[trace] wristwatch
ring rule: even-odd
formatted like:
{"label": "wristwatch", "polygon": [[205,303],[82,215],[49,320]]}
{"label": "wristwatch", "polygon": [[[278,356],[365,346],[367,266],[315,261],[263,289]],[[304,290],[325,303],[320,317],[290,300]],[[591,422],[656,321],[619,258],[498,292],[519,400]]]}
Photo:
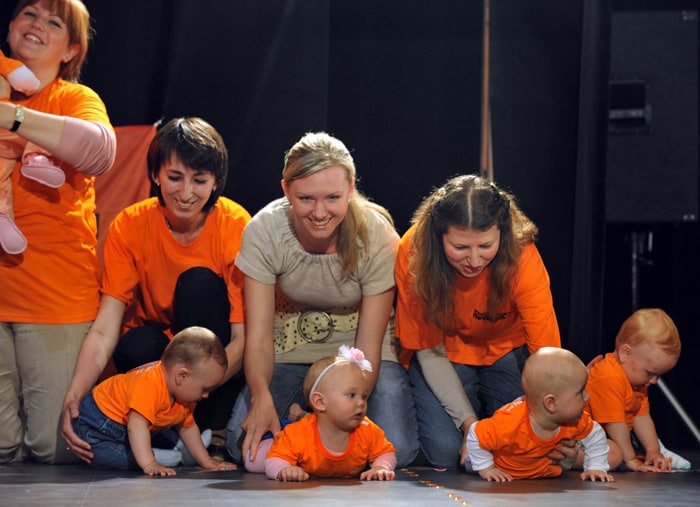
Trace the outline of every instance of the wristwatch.
{"label": "wristwatch", "polygon": [[25,114],[25,110],[24,106],[17,104],[15,107],[15,113],[14,122],[12,126],[9,131],[14,133],[19,129],[21,125],[24,120]]}

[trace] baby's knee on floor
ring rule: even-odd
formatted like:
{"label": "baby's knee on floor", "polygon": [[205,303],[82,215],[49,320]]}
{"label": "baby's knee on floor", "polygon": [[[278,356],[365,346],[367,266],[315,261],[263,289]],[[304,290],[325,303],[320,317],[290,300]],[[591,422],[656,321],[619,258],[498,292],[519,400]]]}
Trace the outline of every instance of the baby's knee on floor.
{"label": "baby's knee on floor", "polygon": [[609,439],[608,442],[609,448],[608,459],[608,463],[611,471],[616,470],[620,466],[624,459],[621,447],[613,441]]}

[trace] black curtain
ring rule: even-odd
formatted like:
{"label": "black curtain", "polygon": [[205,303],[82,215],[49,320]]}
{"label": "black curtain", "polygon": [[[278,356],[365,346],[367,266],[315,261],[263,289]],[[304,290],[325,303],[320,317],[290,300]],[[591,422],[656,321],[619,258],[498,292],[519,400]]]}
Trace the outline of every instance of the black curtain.
{"label": "black curtain", "polygon": [[328,61],[329,41],[329,1],[267,0],[262,4],[253,0],[160,0],[107,2],[94,0],[86,2],[94,19],[97,32],[83,81],[95,88],[104,99],[114,125],[147,123],[179,116],[200,116],[216,127],[224,138],[230,153],[230,170],[225,193],[253,213],[268,201],[282,194],[279,183],[284,151],[307,131],[327,128]]}
{"label": "black curtain", "polygon": [[[494,180],[515,194],[521,207],[540,229],[538,246],[550,275],[551,285],[564,346],[580,355],[584,350],[583,342],[574,341],[569,328],[570,296],[574,283],[572,276],[576,182],[577,178],[577,154],[582,37],[583,2],[497,0],[490,2],[491,60],[491,110]],[[587,208],[582,212],[590,214],[592,209]]]}
{"label": "black curtain", "polygon": [[114,125],[148,123],[181,115],[201,115],[221,132],[232,155],[226,193],[253,212],[282,193],[279,186],[283,154],[307,130],[326,130],[342,139],[352,151],[358,169],[359,189],[391,210],[400,233],[407,228],[413,211],[423,197],[453,174],[478,171],[480,131],[482,6],[479,2],[406,0],[401,2],[362,0],[267,0],[263,3],[253,0],[162,0],[107,2],[87,0],[97,32],[82,81],[95,88],[106,101]]}
{"label": "black curtain", "polygon": [[605,234],[605,173],[608,102],[607,98],[610,39],[610,0],[591,0],[583,2],[582,21],[582,31],[577,144],[577,160],[575,186],[573,197],[574,209],[572,227],[571,290],[568,340],[574,350],[586,361],[605,351],[609,350],[605,343],[602,323],[603,305]]}
{"label": "black curtain", "polygon": [[375,200],[389,208],[401,233],[406,230],[413,212],[423,198],[453,174],[478,172],[480,131],[481,66],[483,10],[480,2],[455,0],[403,0],[399,2],[368,0],[336,0],[331,2],[329,114],[328,127],[352,148],[360,178],[360,188]]}

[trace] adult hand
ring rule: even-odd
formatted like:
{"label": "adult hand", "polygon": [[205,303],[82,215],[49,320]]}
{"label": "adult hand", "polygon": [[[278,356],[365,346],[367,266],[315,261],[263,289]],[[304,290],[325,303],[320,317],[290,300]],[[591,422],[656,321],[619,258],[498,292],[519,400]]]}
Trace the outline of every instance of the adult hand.
{"label": "adult hand", "polygon": [[90,444],[78,437],[73,428],[73,420],[77,419],[79,415],[79,401],[66,398],[63,405],[62,412],[62,418],[61,435],[68,444],[68,450],[72,451],[79,458],[89,464],[94,456],[91,450]]}
{"label": "adult hand", "polygon": [[552,452],[547,455],[548,458],[552,459],[553,463],[559,465],[566,471],[572,468],[578,456],[580,445],[577,445],[577,441],[572,439],[564,439],[558,444]]}
{"label": "adult hand", "polygon": [[245,456],[249,456],[250,461],[255,460],[260,442],[263,436],[267,431],[271,431],[275,437],[281,430],[279,418],[270,395],[268,394],[264,399],[256,400],[251,400],[251,404],[247,416],[241,424],[241,427],[245,433],[244,439],[242,445],[242,456],[245,461]]}

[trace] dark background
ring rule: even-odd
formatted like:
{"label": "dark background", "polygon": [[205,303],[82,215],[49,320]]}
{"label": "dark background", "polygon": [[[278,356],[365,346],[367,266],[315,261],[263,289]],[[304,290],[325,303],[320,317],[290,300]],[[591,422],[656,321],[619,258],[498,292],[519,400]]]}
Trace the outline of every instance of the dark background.
{"label": "dark background", "polygon": [[[104,99],[114,125],[147,124],[180,116],[201,116],[215,126],[225,138],[232,159],[226,193],[253,213],[279,194],[283,153],[307,130],[325,130],[342,139],[354,154],[361,190],[393,213],[400,233],[406,230],[413,211],[423,197],[453,174],[480,171],[484,7],[482,2],[458,0],[119,0],[86,0],[96,31],[82,79]],[[496,0],[490,4],[489,87],[495,182],[517,195],[521,206],[540,228],[539,247],[549,270],[564,345],[586,361],[613,348],[616,330],[635,307],[663,307],[677,322],[683,343],[682,359],[663,379],[695,422],[700,419],[695,390],[700,382],[698,332],[700,269],[697,262],[700,234],[697,217],[661,216],[676,205],[678,193],[660,191],[678,182],[691,209],[697,210],[698,178],[697,153],[697,18],[687,19],[692,41],[678,41],[676,25],[657,24],[655,13],[698,11],[698,1],[546,0]],[[634,77],[648,83],[654,109],[650,129],[627,137],[631,144],[618,149],[620,138],[608,134],[608,83],[618,69],[610,67],[613,52],[627,62],[630,45],[643,62],[651,49],[668,67],[632,70]],[[659,389],[652,387],[652,412],[661,437],[669,447],[696,448],[698,444]],[[638,10],[651,14],[652,44],[611,42],[611,30],[619,30],[618,14]],[[670,75],[669,69],[689,69],[695,79],[682,97],[675,82],[658,78]],[[635,201],[646,181],[641,209],[620,220],[611,210]],[[6,28],[13,1],[0,5],[0,25]],[[661,95],[672,103],[662,127]],[[657,147],[641,158],[637,154],[652,143]],[[659,217],[643,213],[649,205],[659,210]],[[679,148],[688,155],[678,161]]]}

